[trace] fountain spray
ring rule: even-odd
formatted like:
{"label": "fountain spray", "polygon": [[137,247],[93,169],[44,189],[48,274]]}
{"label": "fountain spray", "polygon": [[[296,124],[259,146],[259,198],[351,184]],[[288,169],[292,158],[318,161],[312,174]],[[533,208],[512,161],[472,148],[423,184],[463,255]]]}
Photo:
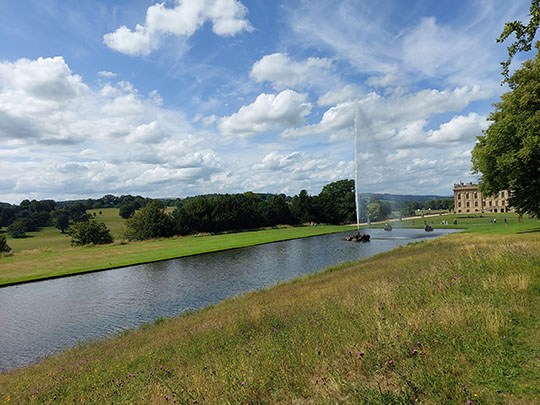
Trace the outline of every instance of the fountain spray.
{"label": "fountain spray", "polygon": [[358,155],[359,133],[359,121],[360,107],[357,101],[355,105],[354,126],[354,180],[355,198],[356,212],[357,228],[358,234],[360,231],[360,209],[359,192],[358,163]]}

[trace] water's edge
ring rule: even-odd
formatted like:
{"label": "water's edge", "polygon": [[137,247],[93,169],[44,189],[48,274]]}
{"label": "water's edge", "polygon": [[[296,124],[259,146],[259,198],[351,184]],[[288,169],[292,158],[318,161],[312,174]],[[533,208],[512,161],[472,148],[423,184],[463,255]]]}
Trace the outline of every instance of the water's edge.
{"label": "water's edge", "polygon": [[112,270],[117,270],[129,267],[146,264],[156,263],[183,258],[198,256],[211,253],[216,253],[220,252],[231,251],[248,247],[265,245],[279,242],[316,237],[340,233],[346,233],[351,231],[347,230],[345,231],[334,231],[326,233],[314,235],[309,235],[290,238],[279,239],[267,242],[254,243],[236,247],[225,248],[201,252],[169,257],[158,259],[153,259],[145,261],[140,261],[123,265],[106,267],[97,269],[85,270],[69,272],[44,276],[40,276],[25,280],[10,281],[0,284],[0,290],[5,287],[12,287],[18,285],[26,284],[50,280],[86,274],[94,273]]}

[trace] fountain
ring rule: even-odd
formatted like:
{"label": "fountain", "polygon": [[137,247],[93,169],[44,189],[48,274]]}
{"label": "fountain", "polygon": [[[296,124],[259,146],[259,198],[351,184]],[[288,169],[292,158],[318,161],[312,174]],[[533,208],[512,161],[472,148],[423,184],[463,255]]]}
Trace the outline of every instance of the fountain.
{"label": "fountain", "polygon": [[[367,234],[360,234],[360,213],[359,182],[358,164],[359,162],[359,138],[360,116],[361,113],[359,105],[357,101],[355,105],[354,126],[354,185],[355,197],[356,215],[357,233],[353,236],[346,237],[343,239],[347,241],[362,242],[369,242],[371,237]],[[368,226],[370,225],[369,212],[367,216],[368,218]]]}

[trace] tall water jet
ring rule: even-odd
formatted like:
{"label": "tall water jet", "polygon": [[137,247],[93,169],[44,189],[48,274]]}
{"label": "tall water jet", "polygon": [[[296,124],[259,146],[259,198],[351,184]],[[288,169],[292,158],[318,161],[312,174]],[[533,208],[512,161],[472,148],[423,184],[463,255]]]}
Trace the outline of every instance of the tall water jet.
{"label": "tall water jet", "polygon": [[360,107],[357,101],[355,105],[354,126],[354,182],[356,212],[357,228],[358,234],[360,230],[360,211],[359,190],[358,165],[359,133],[359,121]]}
{"label": "tall water jet", "polygon": [[[354,165],[355,197],[357,227],[358,233],[360,228],[360,212],[361,206],[360,202],[359,185],[359,168],[358,170],[359,162],[359,151],[360,137],[359,133],[361,124],[362,122],[365,126],[367,122],[361,110],[358,100],[355,104],[354,125]],[[370,225],[369,211],[366,209],[366,214],[368,226]],[[368,128],[363,128],[366,130]]]}

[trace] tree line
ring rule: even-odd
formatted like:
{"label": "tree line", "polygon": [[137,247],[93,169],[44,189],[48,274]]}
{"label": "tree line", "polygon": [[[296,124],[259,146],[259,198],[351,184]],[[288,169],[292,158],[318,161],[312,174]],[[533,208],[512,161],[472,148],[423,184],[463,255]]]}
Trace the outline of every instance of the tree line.
{"label": "tree line", "polygon": [[[353,180],[346,179],[333,182],[324,186],[319,194],[310,196],[305,189],[292,197],[281,194],[266,194],[249,192],[236,194],[211,194],[179,199],[153,199],[128,195],[118,197],[107,195],[99,199],[78,200],[58,203],[52,200],[33,201],[25,200],[18,206],[0,206],[0,227],[7,227],[7,232],[13,237],[24,237],[27,232],[34,231],[44,226],[55,225],[61,232],[71,235],[73,245],[111,243],[113,239],[105,225],[88,214],[87,208],[118,208],[120,216],[127,219],[125,237],[130,240],[141,240],[182,235],[244,230],[281,225],[295,225],[305,223],[320,223],[339,224],[356,222],[356,211]],[[376,195],[363,195],[360,200],[360,222],[379,221],[389,218],[395,210],[403,212],[405,208],[418,209],[424,208],[445,209],[452,199],[430,200],[422,202],[400,201],[391,203]],[[172,213],[164,208],[176,206]]]}

